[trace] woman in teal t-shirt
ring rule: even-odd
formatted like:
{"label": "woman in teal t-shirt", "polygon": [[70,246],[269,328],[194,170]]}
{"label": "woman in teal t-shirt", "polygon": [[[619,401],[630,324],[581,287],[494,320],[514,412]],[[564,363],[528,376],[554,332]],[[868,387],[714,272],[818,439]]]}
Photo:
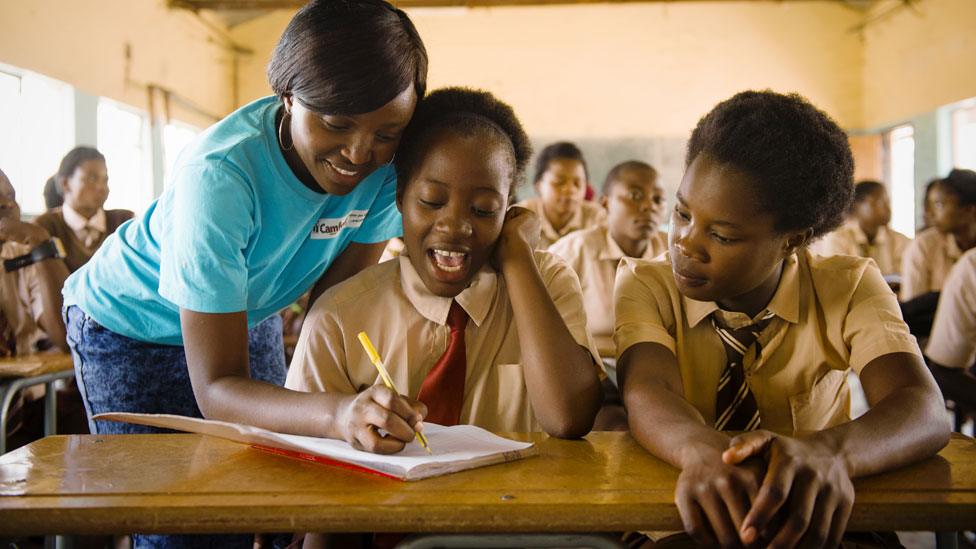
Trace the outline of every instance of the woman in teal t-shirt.
{"label": "woman in teal t-shirt", "polygon": [[[377,261],[387,240],[401,234],[401,220],[395,206],[396,175],[389,164],[426,84],[427,58],[422,41],[405,13],[380,0],[322,0],[311,2],[297,12],[278,43],[267,72],[275,95],[246,105],[203,133],[180,157],[167,190],[140,219],[125,223],[64,286],[68,337],[93,433],[152,432],[151,428],[90,420],[93,414],[112,411],[171,413],[246,423],[281,432],[343,438],[371,398],[392,398],[368,392],[356,398],[294,392],[283,388],[285,369],[279,311],[311,288],[312,297]],[[423,406],[394,396],[402,421],[418,422]]]}

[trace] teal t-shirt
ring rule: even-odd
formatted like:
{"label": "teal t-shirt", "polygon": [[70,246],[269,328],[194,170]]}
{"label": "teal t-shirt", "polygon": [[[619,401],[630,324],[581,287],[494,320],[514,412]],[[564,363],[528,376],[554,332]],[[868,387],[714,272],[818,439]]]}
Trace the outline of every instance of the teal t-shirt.
{"label": "teal t-shirt", "polygon": [[275,116],[280,103],[276,97],[267,97],[246,105],[203,133],[181,153],[167,189],[141,217],[126,222],[104,242],[91,260],[67,279],[64,289],[65,305],[77,305],[107,329],[131,338],[161,344],[182,345],[179,308],[208,313],[247,311],[249,328],[288,305],[309,289],[350,242],[377,243],[402,234],[402,221],[395,204],[396,178],[393,166],[382,166],[343,197],[318,193],[303,185],[292,173],[278,147]]}

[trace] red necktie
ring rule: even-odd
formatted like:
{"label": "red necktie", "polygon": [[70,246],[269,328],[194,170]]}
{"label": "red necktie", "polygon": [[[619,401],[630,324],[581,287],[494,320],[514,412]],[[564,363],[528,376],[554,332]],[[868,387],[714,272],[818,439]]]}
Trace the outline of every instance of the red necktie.
{"label": "red necktie", "polygon": [[418,399],[426,404],[429,412],[424,420],[447,426],[455,425],[459,422],[463,401],[466,370],[466,354],[464,338],[468,315],[456,301],[452,301],[447,320],[450,333],[447,349],[427,375],[420,388]]}

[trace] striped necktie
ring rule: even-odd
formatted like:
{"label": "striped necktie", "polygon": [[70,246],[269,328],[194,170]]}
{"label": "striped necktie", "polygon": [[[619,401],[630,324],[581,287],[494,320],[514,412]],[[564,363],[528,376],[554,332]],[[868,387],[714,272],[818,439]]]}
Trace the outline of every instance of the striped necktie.
{"label": "striped necktie", "polygon": [[750,390],[745,378],[743,361],[746,354],[764,328],[768,325],[775,315],[768,310],[757,322],[737,329],[730,329],[723,326],[717,321],[714,314],[711,319],[712,324],[722,340],[727,356],[727,364],[719,380],[716,401],[716,414],[715,429],[722,431],[748,431],[760,428],[760,416],[756,400]]}
{"label": "striped necktie", "polygon": [[456,301],[452,301],[451,307],[447,318],[447,324],[450,329],[449,341],[446,350],[427,375],[422,384],[417,398],[427,405],[428,413],[424,420],[442,425],[449,426],[458,424],[464,399],[464,390],[466,375],[466,351],[464,338],[468,315]]}

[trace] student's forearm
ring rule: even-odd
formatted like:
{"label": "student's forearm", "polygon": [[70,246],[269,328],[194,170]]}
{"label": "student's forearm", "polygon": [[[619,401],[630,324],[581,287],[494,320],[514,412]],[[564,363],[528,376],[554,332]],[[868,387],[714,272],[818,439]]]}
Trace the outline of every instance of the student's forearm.
{"label": "student's forearm", "polygon": [[502,270],[511,300],[520,344],[526,387],[532,401],[534,410],[541,424],[551,435],[571,438],[585,435],[591,428],[602,399],[602,391],[592,357],[576,342],[551,298],[534,261],[531,251],[527,249],[525,254],[504,264]]}
{"label": "student's forearm", "polygon": [[66,340],[66,331],[61,313],[63,301],[62,290],[65,280],[69,273],[64,261],[60,259],[50,259],[39,262],[35,265],[42,307],[42,313],[39,319],[39,325],[52,343],[64,352],[68,351]]}
{"label": "student's forearm", "polygon": [[618,362],[618,380],[626,409],[631,433],[640,444],[656,456],[682,469],[694,462],[704,460],[721,461],[721,454],[728,446],[731,437],[708,426],[696,408],[683,397],[680,375],[674,354],[662,345],[650,343],[640,343],[625,351]]}
{"label": "student's forearm", "polygon": [[[883,376],[889,378],[894,375],[913,376],[912,382],[885,393],[883,397],[874,402],[868,412],[855,420],[818,433],[810,437],[831,447],[842,457],[852,478],[878,473],[900,467],[930,456],[948,444],[950,428],[941,393],[918,357],[904,353],[897,353],[876,359],[867,365],[861,375],[871,402],[870,378]],[[912,368],[888,359],[893,357],[919,362]]]}

